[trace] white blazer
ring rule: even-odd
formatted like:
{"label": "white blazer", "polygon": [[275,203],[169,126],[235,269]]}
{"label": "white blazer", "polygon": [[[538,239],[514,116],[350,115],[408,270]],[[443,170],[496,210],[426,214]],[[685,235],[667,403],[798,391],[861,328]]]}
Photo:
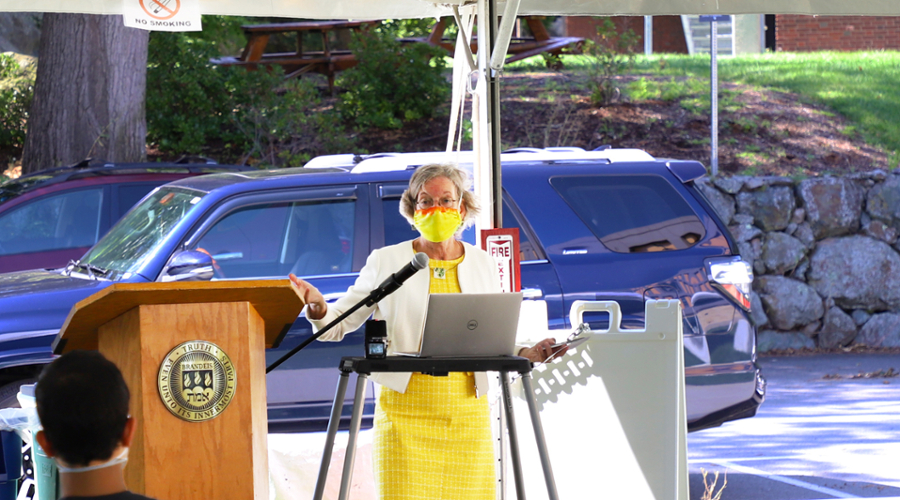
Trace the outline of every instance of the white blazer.
{"label": "white blazer", "polygon": [[[430,283],[429,271],[425,269],[413,275],[397,290],[372,307],[363,306],[317,340],[324,341],[340,341],[346,333],[356,330],[372,315],[377,319],[385,320],[390,343],[387,352],[414,352],[418,349],[424,324],[426,298],[429,293]],[[372,251],[355,282],[344,296],[328,306],[326,314],[321,320],[309,320],[316,331],[325,326],[368,295],[376,287],[391,275],[410,262],[415,254],[411,240]],[[484,251],[464,242],[465,257],[457,269],[461,293],[492,293],[501,291],[500,279],[495,261]],[[406,389],[412,373],[382,373],[372,373],[371,380],[403,394]],[[488,393],[488,379],[485,373],[476,373],[476,388],[479,395]]]}

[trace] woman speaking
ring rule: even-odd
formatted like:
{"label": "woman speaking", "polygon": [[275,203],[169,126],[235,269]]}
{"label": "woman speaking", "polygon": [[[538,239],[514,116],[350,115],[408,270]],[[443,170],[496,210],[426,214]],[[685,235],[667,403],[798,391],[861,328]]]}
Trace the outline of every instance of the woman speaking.
{"label": "woman speaking", "polygon": [[[454,373],[440,377],[416,373],[373,373],[371,379],[380,385],[375,412],[374,463],[379,498],[386,500],[494,500],[496,496],[496,474],[488,400],[483,396],[488,388],[486,373]],[[291,274],[297,294],[308,304],[306,315],[316,330],[322,328],[364,298],[385,279],[409,262],[418,251],[429,256],[429,268],[412,276],[402,287],[373,306],[360,308],[321,337],[321,341],[338,341],[361,326],[370,315],[386,321],[389,342],[388,353],[417,351],[423,326],[427,294],[432,293],[488,293],[501,291],[496,265],[485,251],[456,239],[456,235],[477,215],[480,206],[469,190],[467,173],[453,165],[432,164],[417,169],[401,199],[400,211],[421,234],[417,239],[378,249],[372,252],[355,283],[342,298],[329,306],[315,287]],[[555,354],[561,354],[565,347],[553,351],[554,340],[548,338],[531,347],[520,350],[518,354],[541,363]]]}

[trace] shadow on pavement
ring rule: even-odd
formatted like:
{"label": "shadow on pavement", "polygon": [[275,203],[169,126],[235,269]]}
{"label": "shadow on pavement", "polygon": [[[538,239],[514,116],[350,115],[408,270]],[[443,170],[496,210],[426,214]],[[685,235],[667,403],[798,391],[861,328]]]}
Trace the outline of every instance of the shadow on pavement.
{"label": "shadow on pavement", "polygon": [[[843,481],[809,476],[784,476],[785,478],[810,485],[807,487],[793,485],[767,477],[740,473],[728,473],[726,478],[721,468],[703,468],[707,470],[707,483],[712,485],[715,470],[719,470],[718,484],[713,492],[717,493],[727,478],[722,496],[723,500],[734,499],[757,500],[820,500],[836,498],[824,490],[836,490],[848,496],[844,498],[859,498],[900,497],[900,488],[871,483]],[[689,476],[690,500],[703,500],[705,489],[701,472],[692,472]],[[822,490],[813,489],[817,487]]]}

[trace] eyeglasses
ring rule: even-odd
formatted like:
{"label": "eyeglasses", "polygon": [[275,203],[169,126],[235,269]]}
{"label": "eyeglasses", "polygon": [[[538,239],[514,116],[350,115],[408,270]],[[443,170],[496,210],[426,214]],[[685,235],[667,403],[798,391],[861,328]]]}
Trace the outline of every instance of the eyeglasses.
{"label": "eyeglasses", "polygon": [[[423,210],[433,208],[436,204],[435,200],[428,198],[423,198],[418,200],[416,205],[417,209]],[[457,208],[458,199],[445,198],[441,198],[438,203],[441,206],[445,208]]]}

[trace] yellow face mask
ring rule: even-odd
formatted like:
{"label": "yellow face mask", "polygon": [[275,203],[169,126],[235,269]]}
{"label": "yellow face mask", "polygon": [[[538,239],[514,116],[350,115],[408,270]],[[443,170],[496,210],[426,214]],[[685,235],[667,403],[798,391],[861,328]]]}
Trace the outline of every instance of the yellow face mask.
{"label": "yellow face mask", "polygon": [[462,220],[460,210],[453,208],[445,208],[441,206],[435,206],[430,208],[416,211],[414,215],[414,226],[426,240],[437,243],[450,239],[462,225]]}

